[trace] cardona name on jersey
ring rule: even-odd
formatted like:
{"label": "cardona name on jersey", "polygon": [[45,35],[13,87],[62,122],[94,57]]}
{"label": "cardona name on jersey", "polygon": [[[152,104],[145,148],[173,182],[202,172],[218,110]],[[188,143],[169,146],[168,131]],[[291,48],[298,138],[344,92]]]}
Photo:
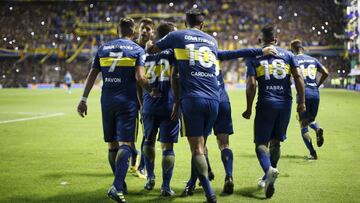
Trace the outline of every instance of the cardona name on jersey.
{"label": "cardona name on jersey", "polygon": [[192,41],[201,42],[207,43],[213,46],[215,46],[215,43],[204,38],[193,36],[189,35],[185,35],[184,38],[186,40]]}
{"label": "cardona name on jersey", "polygon": [[205,72],[197,71],[192,71],[191,74],[191,76],[198,77],[205,77],[210,78],[215,77],[214,74]]}
{"label": "cardona name on jersey", "polygon": [[104,45],[103,50],[116,49],[116,48],[118,49],[122,49],[133,50],[134,48],[134,47],[127,45],[107,45],[109,46],[105,46]]}

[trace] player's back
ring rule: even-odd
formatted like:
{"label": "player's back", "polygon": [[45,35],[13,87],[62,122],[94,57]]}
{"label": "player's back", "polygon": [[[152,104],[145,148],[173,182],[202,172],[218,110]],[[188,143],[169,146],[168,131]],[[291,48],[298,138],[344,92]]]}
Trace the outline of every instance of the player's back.
{"label": "player's back", "polygon": [[300,54],[295,56],[295,57],[300,68],[304,79],[305,87],[305,97],[308,98],[317,98],[319,97],[319,93],[317,85],[317,75],[318,69],[322,68],[322,64],[315,58],[305,54]]}
{"label": "player's back", "polygon": [[169,49],[153,55],[147,55],[145,63],[146,76],[149,81],[151,87],[159,89],[161,93],[161,97],[157,98],[151,97],[148,92],[144,91],[143,100],[143,113],[154,114],[161,114],[161,115],[170,113],[172,109],[173,99],[173,94],[171,90],[170,77],[171,70],[174,65],[174,57],[173,50]]}
{"label": "player's back", "polygon": [[133,102],[137,103],[135,71],[135,67],[139,62],[140,64],[139,60],[143,60],[140,56],[145,56],[142,48],[135,43],[129,40],[125,39],[117,39],[104,44],[99,49],[95,58],[94,63],[94,67],[100,69],[102,74],[103,81],[102,92],[102,102]]}
{"label": "player's back", "polygon": [[176,61],[176,65],[179,71],[181,83],[181,98],[194,97],[219,100],[218,90],[219,88],[215,73],[215,70],[217,58],[217,43],[215,39],[209,35],[197,29],[189,29],[185,30],[181,30],[172,32],[156,43],[159,48],[168,47],[174,50]]}
{"label": "player's back", "polygon": [[260,56],[249,58],[247,61],[247,71],[248,75],[254,75],[258,83],[258,101],[257,105],[264,106],[269,106],[275,108],[282,108],[286,106],[291,105],[292,100],[291,83],[291,68],[296,68],[297,66],[296,62],[294,58],[293,54],[286,50],[276,47],[278,54],[275,56],[271,55],[265,56]]}

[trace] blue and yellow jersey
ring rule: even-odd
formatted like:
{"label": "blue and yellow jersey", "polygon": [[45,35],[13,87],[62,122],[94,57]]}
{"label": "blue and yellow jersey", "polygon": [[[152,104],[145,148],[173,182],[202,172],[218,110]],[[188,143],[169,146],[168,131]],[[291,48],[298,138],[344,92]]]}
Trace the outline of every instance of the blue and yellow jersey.
{"label": "blue and yellow jersey", "polygon": [[217,67],[215,75],[217,76],[217,79],[219,86],[220,103],[223,102],[229,102],[229,98],[225,88],[225,86],[221,68],[222,66],[220,61],[237,59],[241,57],[250,57],[258,55],[262,55],[262,49],[258,48],[246,48],[248,49],[230,50],[226,51],[220,50],[218,51],[219,65]]}
{"label": "blue and yellow jersey", "polygon": [[319,93],[317,85],[317,74],[318,70],[323,68],[323,66],[317,59],[307,55],[303,54],[300,54],[295,56],[296,59],[298,63],[302,74],[304,79],[305,87],[305,98],[308,99],[319,99]]}
{"label": "blue and yellow jersey", "polygon": [[153,55],[146,55],[145,67],[146,71],[146,76],[149,81],[151,87],[159,89],[161,93],[161,98],[154,98],[150,96],[148,92],[144,91],[143,100],[143,113],[148,114],[166,115],[170,114],[172,110],[173,100],[173,94],[171,88],[170,78],[171,70],[174,66],[175,59],[174,57],[173,50],[169,49],[157,54]]}
{"label": "blue and yellow jersey", "polygon": [[248,76],[255,76],[258,83],[258,100],[257,105],[262,106],[268,106],[274,108],[282,108],[287,107],[291,104],[292,100],[291,83],[291,69],[299,67],[293,54],[286,50],[276,47],[278,54],[275,56],[270,55],[266,56],[262,56],[262,55],[250,58],[246,61],[247,73]]}
{"label": "blue and yellow jersey", "polygon": [[145,60],[145,53],[143,49],[138,45],[130,40],[124,39],[119,39],[106,43],[99,48],[95,57],[92,68],[98,69],[101,71],[103,80],[102,93],[102,102],[114,102],[118,101],[127,102],[137,102],[136,86],[135,69],[136,66],[144,66]]}
{"label": "blue and yellow jersey", "polygon": [[187,98],[192,97],[219,100],[219,85],[215,74],[216,68],[218,62],[217,57],[218,48],[216,40],[211,36],[197,29],[189,29],[187,30],[183,30],[175,31],[170,33],[160,40],[156,42],[156,46],[162,50],[170,49],[174,50],[176,62],[175,64],[178,69],[181,83],[180,88],[180,98]]}

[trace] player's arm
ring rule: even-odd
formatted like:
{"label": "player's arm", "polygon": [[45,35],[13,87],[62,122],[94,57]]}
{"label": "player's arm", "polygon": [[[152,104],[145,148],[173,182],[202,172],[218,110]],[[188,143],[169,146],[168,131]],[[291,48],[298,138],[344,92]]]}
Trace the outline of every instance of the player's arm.
{"label": "player's arm", "polygon": [[178,70],[176,66],[174,66],[171,71],[171,76],[170,78],[171,86],[174,96],[174,102],[172,111],[171,116],[171,120],[175,121],[178,119],[178,115],[180,102],[179,95],[180,95],[179,90],[179,77]]}
{"label": "player's arm", "polygon": [[135,71],[135,77],[137,81],[137,84],[141,85],[140,86],[151,94],[152,90],[148,80],[146,77],[145,72],[145,67],[143,66],[136,66],[135,69],[136,73]]}
{"label": "player's arm", "polygon": [[252,107],[256,92],[256,73],[255,68],[251,60],[247,60],[246,63],[247,74],[246,89],[246,102],[247,106],[245,111],[243,112],[242,116],[246,119],[250,119],[252,112]]}
{"label": "player's arm", "polygon": [[256,48],[249,48],[234,50],[230,50],[220,51],[218,52],[218,56],[219,60],[223,61],[224,60],[230,60],[239,58],[244,57],[252,57],[258,55],[275,55],[277,54],[277,50],[273,47],[275,46],[269,46],[267,47],[262,48],[264,49]]}
{"label": "player's arm", "polygon": [[256,92],[256,81],[255,76],[252,75],[247,77],[246,86],[246,100],[247,106],[245,112],[243,112],[242,116],[246,119],[250,119],[252,112],[252,107]]}
{"label": "player's arm", "polygon": [[82,96],[81,100],[78,105],[77,110],[79,114],[81,117],[85,117],[86,114],[87,116],[87,99],[90,92],[100,71],[100,69],[96,68],[92,68],[89,73],[87,77],[84,90]]}
{"label": "player's arm", "polygon": [[139,85],[141,84],[137,84],[137,88],[136,86],[137,90],[137,94],[138,100],[140,106],[140,110],[142,108],[143,104],[143,90],[141,86]]}
{"label": "player's arm", "polygon": [[172,32],[167,35],[153,44],[152,41],[149,41],[146,45],[146,52],[149,54],[155,54],[160,52],[163,50],[170,49],[168,48],[173,48],[174,39],[174,35]]}
{"label": "player's arm", "polygon": [[294,79],[294,81],[295,85],[299,100],[298,101],[297,108],[297,112],[302,113],[300,112],[304,112],[306,110],[305,103],[305,89],[303,77],[301,75],[299,71],[299,68],[291,68],[291,73]]}
{"label": "player's arm", "polygon": [[319,80],[317,85],[318,87],[319,88],[324,82],[328,77],[329,75],[328,71],[322,64],[318,63],[319,65],[318,70],[321,74],[321,76]]}
{"label": "player's arm", "polygon": [[152,41],[149,41],[146,45],[146,52],[150,54],[154,54],[158,53],[162,51],[160,48],[158,48],[156,44],[152,44]]}

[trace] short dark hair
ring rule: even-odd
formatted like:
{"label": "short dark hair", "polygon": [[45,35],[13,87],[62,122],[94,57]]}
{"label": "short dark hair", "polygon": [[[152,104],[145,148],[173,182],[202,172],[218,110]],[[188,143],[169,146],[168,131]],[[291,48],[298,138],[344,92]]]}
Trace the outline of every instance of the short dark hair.
{"label": "short dark hair", "polygon": [[199,25],[204,22],[206,14],[202,10],[193,8],[193,9],[190,10],[186,12],[186,22],[188,26],[192,27],[198,25]]}
{"label": "short dark hair", "polygon": [[301,49],[303,49],[302,43],[300,39],[294,39],[296,40],[292,40],[290,43],[290,47],[293,52],[299,53]]}
{"label": "short dark hair", "polygon": [[123,17],[125,18],[121,18],[120,21],[119,26],[121,35],[124,36],[132,36],[134,33],[135,23],[134,19],[133,19],[130,17]]}
{"label": "short dark hair", "polygon": [[164,22],[161,22],[157,28],[157,34],[159,39],[163,38],[165,36],[170,32],[174,31],[175,29],[175,24],[171,22],[166,21],[162,21]]}
{"label": "short dark hair", "polygon": [[266,25],[261,29],[262,35],[262,39],[265,43],[269,43],[275,41],[274,26],[272,25]]}
{"label": "short dark hair", "polygon": [[139,25],[143,23],[143,24],[147,24],[151,26],[153,28],[155,25],[154,21],[150,18],[145,18],[145,17],[141,19]]}

